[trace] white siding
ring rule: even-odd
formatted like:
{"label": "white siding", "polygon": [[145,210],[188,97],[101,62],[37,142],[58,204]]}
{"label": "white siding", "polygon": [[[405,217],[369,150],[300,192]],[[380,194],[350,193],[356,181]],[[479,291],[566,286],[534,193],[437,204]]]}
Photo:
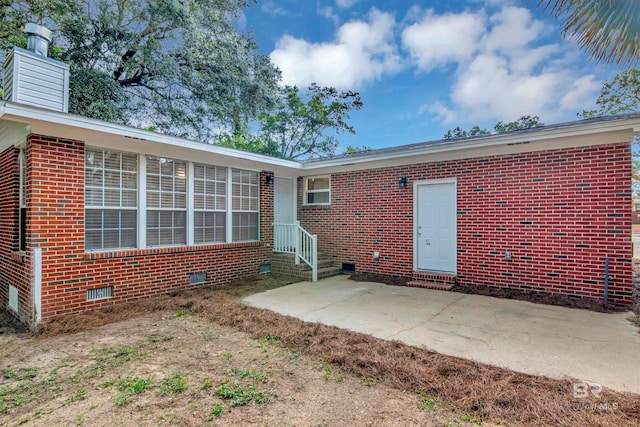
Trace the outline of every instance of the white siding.
{"label": "white siding", "polygon": [[62,112],[68,112],[68,92],[69,66],[54,60],[37,55],[32,52],[16,48],[7,59],[4,68],[4,99],[15,102]]}

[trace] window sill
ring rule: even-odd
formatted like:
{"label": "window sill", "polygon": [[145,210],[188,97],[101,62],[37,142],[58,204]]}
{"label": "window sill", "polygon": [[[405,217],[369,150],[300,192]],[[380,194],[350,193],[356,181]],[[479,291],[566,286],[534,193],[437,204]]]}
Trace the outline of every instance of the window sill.
{"label": "window sill", "polygon": [[205,245],[189,246],[179,246],[163,247],[140,249],[120,249],[104,251],[85,252],[84,260],[95,260],[113,258],[119,258],[145,256],[149,256],[176,253],[195,252],[225,249],[232,249],[248,247],[257,247],[261,245],[261,241],[248,241],[244,242],[225,243]]}
{"label": "window sill", "polygon": [[306,204],[302,206],[303,211],[304,210],[308,210],[306,209],[312,210],[314,209],[327,210],[331,208],[331,204]]}

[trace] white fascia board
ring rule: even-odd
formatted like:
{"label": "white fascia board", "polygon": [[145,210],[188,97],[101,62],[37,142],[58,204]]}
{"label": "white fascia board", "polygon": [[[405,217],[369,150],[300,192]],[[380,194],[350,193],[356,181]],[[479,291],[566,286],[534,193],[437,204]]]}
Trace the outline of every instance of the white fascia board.
{"label": "white fascia board", "polygon": [[[359,157],[350,157],[324,160],[303,164],[302,169],[310,172],[353,165],[360,169],[366,168],[365,164],[405,158],[410,161],[401,163],[411,164],[410,159],[420,156],[458,151],[475,150],[482,148],[488,148],[506,146],[522,146],[521,152],[532,151],[531,145],[557,139],[575,138],[575,146],[585,145],[578,138],[589,135],[626,131],[632,132],[640,126],[640,118],[626,120],[592,123],[585,125],[577,124],[572,126],[550,129],[546,129],[519,134],[512,134],[489,136],[460,140],[453,140],[435,144],[403,149],[400,145],[397,151],[377,154],[373,153]],[[609,142],[601,142],[605,144]]]}
{"label": "white fascia board", "polygon": [[[63,134],[51,135],[73,139],[83,140],[75,135],[84,133],[88,131],[105,134],[115,135],[130,139],[131,144],[135,144],[135,140],[142,140],[178,148],[208,153],[261,164],[280,169],[299,169],[301,164],[297,162],[239,150],[167,135],[76,115],[46,110],[9,102],[1,102],[0,107],[0,119],[2,119],[31,124],[34,132],[38,133],[38,128],[43,128],[49,125],[62,131],[64,126],[69,130]],[[91,141],[84,142],[91,146]]]}

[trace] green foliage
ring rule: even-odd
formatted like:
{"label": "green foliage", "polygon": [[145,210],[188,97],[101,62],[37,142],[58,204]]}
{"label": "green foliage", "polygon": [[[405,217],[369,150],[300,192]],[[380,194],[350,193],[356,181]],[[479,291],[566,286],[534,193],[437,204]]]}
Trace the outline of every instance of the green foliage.
{"label": "green foliage", "polygon": [[290,159],[302,159],[312,157],[332,156],[338,147],[337,135],[344,132],[355,134],[354,128],[347,123],[351,111],[361,109],[363,105],[359,93],[351,91],[338,92],[335,88],[323,87],[313,84],[308,89],[303,99],[297,87],[287,86],[282,89],[280,102],[276,108],[258,116],[263,126],[259,135],[262,144],[265,149],[264,153]]}
{"label": "green foliage", "polygon": [[160,394],[162,395],[182,393],[187,389],[187,385],[185,379],[186,375],[186,371],[177,371],[172,373],[169,377],[163,379],[160,388]]}
{"label": "green foliage", "polygon": [[464,130],[459,127],[450,130],[444,135],[444,139],[452,139],[468,137],[490,135],[493,133],[499,133],[532,128],[537,127],[544,126],[544,123],[540,122],[540,116],[533,116],[525,115],[514,121],[506,123],[499,121],[494,126],[494,131],[492,132],[484,128],[481,128],[477,125],[473,127],[468,131]]}
{"label": "green foliage", "polygon": [[[623,71],[615,76],[611,81],[605,81],[600,94],[596,102],[598,108],[594,110],[583,111],[577,116],[586,119],[604,116],[631,113],[640,111],[640,69],[633,68],[628,70]],[[635,135],[633,141],[634,148],[632,151],[632,189],[634,198],[640,197],[640,139]]]}
{"label": "green foliage", "polygon": [[371,147],[365,145],[359,146],[354,146],[348,145],[344,153],[342,154],[350,154],[354,153],[361,152],[371,151]]}
{"label": "green foliage", "polygon": [[224,409],[220,403],[218,403],[210,410],[210,414],[209,419],[218,418],[216,417],[221,417],[224,412]]}
{"label": "green foliage", "polygon": [[633,0],[535,0],[538,6],[550,10],[553,15],[562,21],[563,31],[566,37],[577,42],[593,59],[607,63],[625,63],[630,64],[637,63],[640,52],[638,41],[640,24],[640,2]]}
{"label": "green foliage", "polygon": [[153,381],[152,377],[145,378],[135,377],[128,377],[117,379],[116,386],[120,392],[116,397],[116,402],[118,406],[123,406],[131,402],[134,398],[136,396],[144,393]]}
{"label": "green foliage", "polygon": [[239,406],[243,406],[253,401],[258,404],[265,404],[270,402],[271,398],[263,391],[257,391],[254,385],[248,387],[244,386],[237,382],[232,384],[229,382],[225,382],[216,389],[216,395],[224,399],[232,400],[231,405],[232,407]]}
{"label": "green foliage", "polygon": [[506,123],[504,123],[501,121],[497,122],[494,126],[494,132],[499,133],[518,130],[527,129],[544,126],[544,123],[540,122],[540,116],[534,116],[524,115],[515,121]]}
{"label": "green foliage", "polygon": [[70,112],[121,123],[153,128],[163,132],[205,140],[212,138],[215,129],[234,128],[240,123],[255,119],[259,113],[275,104],[280,74],[266,55],[261,54],[252,35],[239,33],[234,27],[233,20],[248,4],[247,0],[194,0],[187,2],[149,2],[142,0],[24,0],[15,2],[2,1],[0,32],[0,48],[6,54],[13,45],[24,47],[26,42],[22,31],[26,22],[42,23],[53,31],[54,40],[49,56],[70,64]]}
{"label": "green foliage", "polygon": [[640,111],[640,69],[633,68],[628,70],[623,71],[615,76],[611,81],[604,81],[600,94],[596,102],[598,109],[580,112],[577,116],[585,119],[603,116],[630,113]]}

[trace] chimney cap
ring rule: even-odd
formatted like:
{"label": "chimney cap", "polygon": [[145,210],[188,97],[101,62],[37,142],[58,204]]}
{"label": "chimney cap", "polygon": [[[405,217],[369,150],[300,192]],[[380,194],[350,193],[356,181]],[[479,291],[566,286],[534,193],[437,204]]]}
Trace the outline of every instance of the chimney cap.
{"label": "chimney cap", "polygon": [[25,26],[25,33],[29,35],[36,35],[41,37],[47,40],[47,42],[51,42],[52,38],[51,35],[51,31],[47,28],[43,26],[33,23],[27,23]]}

